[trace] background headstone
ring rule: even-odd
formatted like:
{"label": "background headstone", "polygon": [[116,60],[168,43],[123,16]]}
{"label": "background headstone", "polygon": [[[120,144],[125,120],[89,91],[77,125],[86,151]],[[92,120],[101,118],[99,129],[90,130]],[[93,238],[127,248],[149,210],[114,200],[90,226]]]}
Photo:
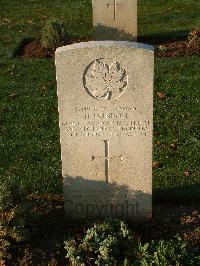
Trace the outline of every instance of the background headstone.
{"label": "background headstone", "polygon": [[128,42],[104,41],[106,42],[92,42],[76,44],[59,48],[56,52],[56,62],[60,128],[62,163],[62,170],[64,181],[65,209],[68,219],[79,219],[93,217],[121,217],[136,220],[145,220],[151,218],[152,172],[152,147],[153,99],[154,53],[151,46]]}
{"label": "background headstone", "polygon": [[93,23],[94,29],[93,40],[122,40],[137,41],[137,0],[92,0],[93,10]]}

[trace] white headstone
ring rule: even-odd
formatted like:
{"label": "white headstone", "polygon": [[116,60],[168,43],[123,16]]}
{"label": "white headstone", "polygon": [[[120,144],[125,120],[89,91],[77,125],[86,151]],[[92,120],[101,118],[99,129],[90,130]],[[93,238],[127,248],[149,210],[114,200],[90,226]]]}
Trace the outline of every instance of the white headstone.
{"label": "white headstone", "polygon": [[62,170],[64,181],[65,208],[68,219],[78,219],[94,217],[121,217],[136,220],[146,220],[151,217],[152,205],[151,201],[152,195],[152,135],[153,113],[153,86],[154,64],[154,53],[151,46],[128,42],[104,41],[106,42],[92,42],[76,44],[59,48],[56,52],[56,62],[60,128],[62,163]]}
{"label": "white headstone", "polygon": [[126,40],[137,41],[137,0],[92,0],[93,10],[93,19],[94,33],[93,38],[96,40]]}

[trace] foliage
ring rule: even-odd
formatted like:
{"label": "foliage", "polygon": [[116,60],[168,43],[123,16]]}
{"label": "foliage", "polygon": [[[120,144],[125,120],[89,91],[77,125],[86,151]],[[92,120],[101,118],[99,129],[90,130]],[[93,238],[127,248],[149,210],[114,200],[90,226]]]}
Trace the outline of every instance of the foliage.
{"label": "foliage", "polygon": [[180,237],[176,236],[175,238],[168,240],[154,241],[150,241],[152,242],[142,245],[139,241],[138,247],[138,251],[133,255],[135,255],[134,262],[129,264],[131,265],[151,266],[158,266],[163,265],[161,266],[176,265],[197,265],[200,261],[200,257],[197,255],[193,254],[187,245]]}
{"label": "foliage", "polygon": [[43,47],[48,50],[56,50],[59,46],[63,46],[65,43],[68,37],[63,23],[57,19],[53,18],[53,19],[48,20],[42,30],[41,42],[42,46]]}
{"label": "foliage", "polygon": [[90,264],[95,265],[115,265],[120,257],[124,257],[128,255],[127,253],[128,247],[133,246],[134,242],[136,241],[130,233],[125,223],[121,221],[115,220],[106,220],[100,224],[94,224],[94,226],[87,230],[85,237],[81,240],[71,239],[65,242],[65,248],[67,251],[67,257],[73,265],[86,265]]}
{"label": "foliage", "polygon": [[101,266],[106,265],[111,265],[138,266],[138,265],[145,266],[151,266],[183,265],[198,265],[200,262],[200,256],[194,254],[180,237],[176,236],[175,238],[165,241],[153,241],[143,244],[133,236],[124,222],[115,220],[107,220],[97,225],[97,223],[87,231],[83,239],[70,239],[65,242],[65,248],[67,251],[67,256],[72,266],[97,265]]}

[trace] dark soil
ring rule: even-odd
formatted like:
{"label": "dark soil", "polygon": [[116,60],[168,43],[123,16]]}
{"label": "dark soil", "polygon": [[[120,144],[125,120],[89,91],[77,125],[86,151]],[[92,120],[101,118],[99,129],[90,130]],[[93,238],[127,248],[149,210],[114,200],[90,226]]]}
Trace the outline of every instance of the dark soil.
{"label": "dark soil", "polygon": [[156,57],[180,57],[185,56],[200,55],[200,42],[198,41],[191,43],[185,40],[186,41],[179,41],[171,42],[161,45],[156,45],[156,48],[155,53]]}
{"label": "dark soil", "polygon": [[[155,45],[155,56],[158,57],[179,57],[185,56],[200,55],[200,43],[199,41],[194,43],[188,44],[190,43],[186,40],[182,41],[175,41],[166,43],[162,45]],[[19,56],[23,59],[40,58],[53,58],[55,53],[55,51],[51,51],[44,49],[41,45],[40,41],[36,40],[31,40],[33,41],[23,43],[17,53],[17,56]],[[71,38],[68,43],[65,44],[68,45],[75,43],[91,41],[90,40],[89,36],[84,38]]]}
{"label": "dark soil", "polygon": [[53,56],[52,52],[46,51],[41,45],[39,41],[35,40],[32,41],[28,43],[26,43],[22,45],[21,49],[19,49],[18,56],[19,56],[24,59],[39,58],[49,58],[53,57]]}
{"label": "dark soil", "polygon": [[[39,58],[37,59],[46,58],[54,58],[55,52],[54,50],[47,50],[44,48],[42,46],[39,40],[31,40],[31,41],[22,43],[21,47],[19,49],[16,54],[18,56],[22,58],[22,59],[26,59]],[[86,37],[84,38],[72,38],[64,45],[69,45],[74,43],[85,42],[89,41],[90,39]]]}

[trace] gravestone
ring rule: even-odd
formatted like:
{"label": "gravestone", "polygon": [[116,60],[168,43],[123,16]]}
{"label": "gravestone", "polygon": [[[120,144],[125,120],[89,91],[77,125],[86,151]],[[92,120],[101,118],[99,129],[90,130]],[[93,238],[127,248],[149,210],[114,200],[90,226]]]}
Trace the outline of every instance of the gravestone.
{"label": "gravestone", "polygon": [[151,46],[131,42],[103,41],[74,44],[56,49],[56,64],[60,130],[62,167],[64,182],[65,211],[68,219],[79,219],[95,217],[121,217],[134,220],[146,220],[151,217],[152,179],[152,152],[153,96],[154,54]]}
{"label": "gravestone", "polygon": [[137,0],[92,0],[93,12],[93,23],[94,29],[93,40],[122,40],[137,41]]}

